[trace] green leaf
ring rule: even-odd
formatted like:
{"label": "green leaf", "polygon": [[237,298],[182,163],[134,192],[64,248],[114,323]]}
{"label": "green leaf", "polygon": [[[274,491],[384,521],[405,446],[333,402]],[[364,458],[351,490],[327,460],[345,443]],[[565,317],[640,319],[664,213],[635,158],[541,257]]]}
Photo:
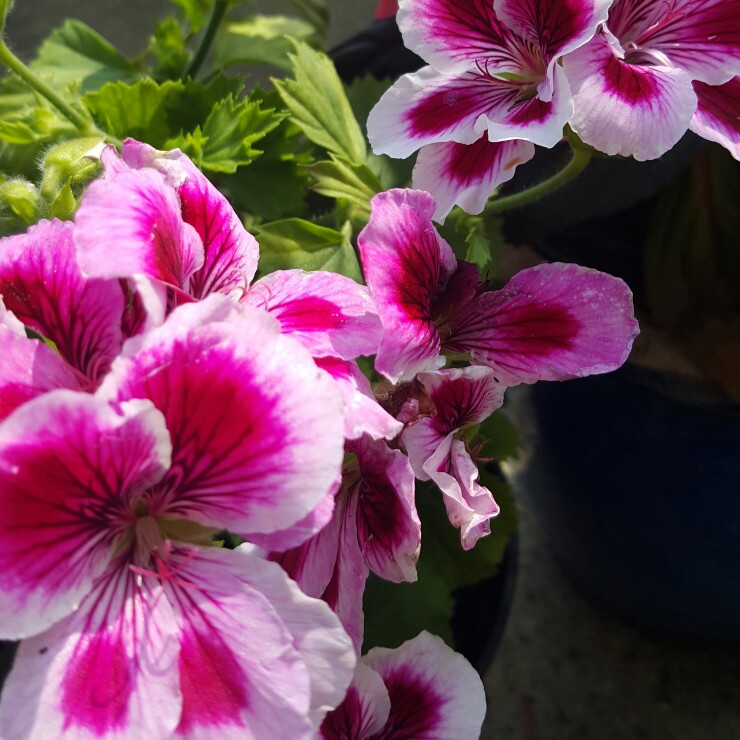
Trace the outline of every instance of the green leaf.
{"label": "green leaf", "polygon": [[478,428],[478,440],[485,442],[482,454],[487,457],[493,457],[497,462],[501,462],[517,458],[520,454],[522,446],[521,437],[517,428],[503,411],[498,410],[486,419]]}
{"label": "green leaf", "polygon": [[80,83],[82,91],[97,89],[105,83],[119,80],[130,81],[134,79],[136,70],[133,63],[108,42],[84,23],[76,20],[67,20],[51,34],[40,46],[37,57],[30,66],[33,71],[53,83],[56,88],[65,88],[71,83]]}
{"label": "green leaf", "polygon": [[174,3],[181,7],[187,18],[193,33],[196,33],[204,24],[209,10],[213,3],[213,0],[170,0]]}
{"label": "green leaf", "polygon": [[[317,34],[323,38],[325,37],[329,26],[330,15],[325,0],[288,0],[297,13],[298,13],[316,30]],[[295,34],[290,34],[295,38]]]}
{"label": "green leaf", "polygon": [[312,49],[304,43],[295,42],[295,53],[290,55],[294,69],[295,80],[273,81],[283,101],[293,115],[292,120],[298,125],[309,140],[333,153],[341,156],[354,163],[364,163],[366,156],[365,140],[345,94],[343,86],[330,59],[325,55]]}
{"label": "green leaf", "polygon": [[76,132],[74,125],[51,110],[43,108],[33,108],[25,111],[20,115],[10,116],[0,121],[0,140],[20,146],[55,140],[62,136]]}
{"label": "green leaf", "polygon": [[239,166],[248,164],[261,154],[261,150],[255,149],[252,145],[260,140],[280,124],[284,117],[272,110],[263,110],[258,102],[252,102],[248,100],[236,101],[232,95],[215,106],[201,130],[197,129],[193,136],[172,139],[167,142],[166,148],[179,147],[193,158],[197,166],[207,170],[229,173],[234,173]]}
{"label": "green leaf", "polygon": [[63,220],[68,220],[72,218],[77,207],[77,203],[70,183],[68,182],[58,191],[49,205],[49,210],[51,217]]}
{"label": "green leaf", "polygon": [[439,636],[451,645],[453,641],[451,622],[454,605],[453,599],[445,581],[431,569],[426,567],[420,562],[418,569],[419,580],[414,583],[393,583],[385,581],[371,573],[366,583],[364,598],[365,632],[362,653],[378,646],[395,648],[407,640],[417,636],[423,629]]}
{"label": "green leaf", "polygon": [[474,548],[466,551],[462,548],[459,530],[451,525],[446,514],[441,493],[433,484],[423,485],[417,482],[416,506],[422,523],[422,557],[433,571],[442,577],[450,590],[463,586],[476,583],[495,574],[511,535],[516,529],[517,515],[512,490],[499,475],[490,472],[480,465],[480,483],[491,491],[501,510],[498,516],[491,520],[491,534],[478,540]]}
{"label": "green leaf", "polygon": [[284,122],[268,135],[259,143],[264,153],[248,166],[239,168],[234,175],[227,175],[219,177],[219,186],[227,191],[230,201],[241,211],[254,215],[258,221],[269,221],[302,214],[304,210],[309,177],[305,170],[299,167],[304,158],[295,148],[299,130],[288,121]]}
{"label": "green leaf", "polygon": [[176,19],[170,16],[158,21],[155,27],[154,33],[150,40],[149,50],[156,59],[157,63],[152,74],[157,79],[175,79],[181,77],[190,59],[190,53],[186,45],[186,40],[181,26]]}
{"label": "green leaf", "polygon": [[318,162],[305,167],[315,180],[313,190],[324,196],[336,199],[343,199],[357,206],[369,215],[370,211],[370,199],[382,189],[376,177],[366,164],[355,164],[342,157],[331,154],[331,160]]}
{"label": "green leaf", "polygon": [[184,83],[180,81],[167,81],[160,84],[148,77],[131,84],[117,82],[106,84],[100,90],[86,94],[82,101],[99,124],[109,133],[119,138],[130,136],[156,146],[161,145],[172,133],[169,111],[179,103],[184,91]]}
{"label": "green leaf", "polygon": [[[82,100],[93,116],[106,131],[119,138],[130,136],[146,142],[158,148],[164,148],[168,141],[186,131],[193,131],[198,125],[205,127],[213,116],[212,128],[218,115],[218,106],[235,104],[225,102],[237,95],[242,83],[219,76],[207,86],[195,81],[171,80],[160,83],[148,78],[129,84],[121,82],[109,83],[97,91],[86,94]],[[257,113],[256,109],[250,113],[240,110],[236,121],[230,122],[230,134],[236,133],[249,117]]]}
{"label": "green leaf", "polygon": [[315,36],[314,26],[299,19],[277,15],[273,16],[255,15],[244,19],[225,24],[216,39],[213,47],[215,66],[225,67],[233,64],[254,63],[269,64],[282,69],[291,70],[291,64],[288,54],[294,48],[289,37],[310,42]]}
{"label": "green leaf", "polygon": [[358,262],[350,240],[348,230],[338,231],[297,218],[291,218],[266,224],[258,228],[257,238],[260,245],[260,271],[265,274],[281,269],[325,270],[341,274],[361,282],[361,275]]}

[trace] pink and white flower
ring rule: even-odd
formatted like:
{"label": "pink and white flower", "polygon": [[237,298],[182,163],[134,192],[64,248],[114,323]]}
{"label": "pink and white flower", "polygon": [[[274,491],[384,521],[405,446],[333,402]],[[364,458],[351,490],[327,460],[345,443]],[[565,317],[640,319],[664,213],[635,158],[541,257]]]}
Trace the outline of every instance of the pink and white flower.
{"label": "pink and white flower", "polygon": [[434,414],[423,417],[405,429],[402,438],[407,450],[410,464],[419,480],[433,480],[444,494],[444,501],[451,524],[459,529],[463,548],[471,549],[479,538],[490,533],[490,519],[499,514],[499,508],[490,491],[478,482],[479,472],[461,433],[467,428],[479,424],[503,403],[504,387],[496,382],[493,372],[490,368],[473,366],[430,373],[421,373],[416,377],[425,389],[434,405]]}
{"label": "pink and white flower", "polygon": [[326,711],[341,702],[354,665],[354,649],[329,607],[306,596],[252,545],[231,552],[212,545],[212,533],[225,527],[244,536],[289,532],[328,498],[340,468],[343,452],[341,400],[330,378],[317,370],[307,350],[281,334],[277,322],[264,313],[216,297],[175,310],[161,327],[128,342],[95,395],[57,389],[23,404],[0,425],[0,583],[5,599],[0,626],[3,639],[23,639],[0,704],[0,735],[8,739],[32,736],[99,737],[261,737],[313,737]]}
{"label": "pink and white flower", "polygon": [[398,450],[392,450],[384,442],[365,437],[346,443],[347,458],[332,520],[324,529],[301,547],[273,556],[309,595],[323,598],[337,613],[359,652],[364,635],[362,601],[366,578],[370,570],[380,577],[393,582],[415,581],[421,537],[420,524],[414,501],[414,474],[405,455]]}
{"label": "pink and white flower", "polygon": [[491,290],[480,281],[475,265],[457,261],[450,246],[439,235],[430,220],[435,210],[434,200],[428,193],[411,190],[393,190],[374,196],[370,221],[357,239],[366,281],[380,313],[383,330],[375,368],[393,382],[409,380],[422,371],[436,370],[445,364],[443,353],[493,368],[497,381],[508,386],[540,380],[561,380],[614,370],[626,360],[639,326],[634,318],[630,290],[623,281],[600,272],[575,265],[561,264],[543,265],[520,272],[500,290]]}
{"label": "pink and white flower", "polygon": [[454,3],[443,0],[400,0],[398,21],[406,46],[427,61],[430,66],[400,79],[383,97],[368,118],[369,137],[375,151],[403,159],[424,145],[442,142],[473,144],[486,132],[490,141],[522,139],[550,147],[557,143],[573,109],[568,84],[556,60],[587,42],[605,19],[610,0],[580,0],[576,3],[559,0],[463,0]]}
{"label": "pink and white flower", "polygon": [[372,737],[381,740],[396,740],[416,738],[434,738],[438,740],[465,740],[479,737],[486,709],[486,701],[481,679],[465,658],[452,650],[438,637],[425,631],[395,649],[374,648],[358,663],[353,681],[345,699],[337,709],[328,714],[321,727],[321,737],[325,740],[365,740]]}
{"label": "pink and white flower", "polygon": [[727,120],[722,104],[705,94],[699,119],[692,125],[698,106],[696,86],[721,86],[740,74],[740,14],[737,4],[723,0],[615,0],[610,9],[604,32],[598,34],[587,44],[564,57],[564,68],[573,91],[575,110],[569,124],[584,142],[608,154],[632,155],[639,160],[653,159],[668,151],[690,126],[702,136],[706,130],[701,121],[707,109],[733,131],[737,142],[737,120]]}

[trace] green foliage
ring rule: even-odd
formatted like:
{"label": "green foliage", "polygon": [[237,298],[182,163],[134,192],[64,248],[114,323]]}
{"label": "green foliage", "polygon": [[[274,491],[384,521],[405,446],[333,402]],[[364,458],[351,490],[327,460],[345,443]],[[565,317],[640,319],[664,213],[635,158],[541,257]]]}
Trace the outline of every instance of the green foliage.
{"label": "green foliage", "polygon": [[189,23],[192,33],[196,33],[204,24],[209,10],[213,4],[213,0],[170,0],[182,9]]}
{"label": "green foliage", "polygon": [[313,190],[318,193],[327,197],[347,201],[369,216],[370,209],[369,204],[370,199],[381,190],[381,186],[371,169],[366,164],[355,164],[339,156],[330,154],[330,160],[318,162],[306,167],[314,179]]}
{"label": "green foliage", "polygon": [[458,258],[472,263],[477,266],[482,277],[497,275],[501,259],[507,246],[502,230],[502,220],[500,216],[487,214],[471,215],[456,207],[448,216],[444,225],[439,228],[440,233],[449,242]]}
{"label": "green foliage", "polygon": [[[325,0],[289,0],[291,5],[299,15],[300,15],[314,28],[316,32],[321,38],[325,37],[328,29],[329,21],[329,12],[326,6]],[[295,38],[297,38],[294,34],[290,34]]]}
{"label": "green foliage", "polygon": [[172,17],[167,17],[157,22],[149,44],[149,51],[155,58],[157,62],[152,72],[153,77],[158,80],[179,78],[186,68],[190,58],[190,53],[187,47],[187,41],[181,25]]}
{"label": "green foliage", "polygon": [[503,411],[498,410],[486,419],[478,428],[478,439],[485,443],[482,452],[485,457],[492,457],[499,463],[519,457],[522,446],[521,437],[517,428]]}
{"label": "green foliage", "polygon": [[171,139],[166,142],[165,148],[179,147],[189,155],[200,168],[217,172],[234,173],[239,165],[247,165],[262,152],[252,146],[280,124],[283,116],[275,114],[274,110],[263,110],[258,102],[252,102],[245,99],[237,101],[232,95],[217,103],[201,128],[197,127],[192,134]]}
{"label": "green foliage", "polygon": [[366,158],[366,147],[365,140],[348,101],[342,84],[331,61],[323,54],[312,49],[304,43],[295,42],[295,52],[289,56],[293,64],[295,80],[273,80],[284,103],[293,115],[293,119],[309,140],[330,152],[357,164],[364,163]]}
{"label": "green foliage", "polygon": [[310,42],[315,40],[315,29],[311,24],[294,17],[254,15],[247,18],[225,24],[214,44],[215,65],[224,67],[236,64],[253,63],[269,64],[281,69],[290,70],[291,64],[288,54],[293,47],[290,38]]}
{"label": "green foliage", "polygon": [[132,81],[136,75],[136,65],[87,25],[77,20],[67,20],[50,34],[40,47],[36,58],[29,66],[37,74],[53,84],[56,89],[62,89],[73,83],[79,83],[83,91],[96,89],[105,83],[119,80]]}
{"label": "green foliage", "polygon": [[350,231],[346,226],[340,231],[321,226],[309,221],[296,218],[291,218],[266,224],[257,228],[257,238],[260,245],[260,272],[269,273],[279,269],[327,270],[341,274],[361,282],[362,280],[358,262],[350,240]]}

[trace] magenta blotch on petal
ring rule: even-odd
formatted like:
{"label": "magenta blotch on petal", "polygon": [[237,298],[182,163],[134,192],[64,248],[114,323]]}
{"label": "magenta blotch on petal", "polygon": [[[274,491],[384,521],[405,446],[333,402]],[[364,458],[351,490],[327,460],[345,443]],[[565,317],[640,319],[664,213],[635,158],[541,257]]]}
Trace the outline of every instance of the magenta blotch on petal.
{"label": "magenta blotch on petal", "polygon": [[4,513],[0,525],[0,586],[4,594],[4,607],[0,615],[0,636],[17,639],[40,632],[73,610],[106,567],[123,531],[114,523],[131,517],[128,496],[160,480],[170,461],[171,446],[162,416],[145,400],[126,405],[122,416],[93,396],[58,389],[23,405],[0,425],[0,505]]}
{"label": "magenta blotch on petal", "polygon": [[481,213],[489,197],[496,188],[512,178],[518,165],[528,161],[534,156],[535,148],[531,142],[521,140],[491,142],[485,134],[479,141],[471,145],[452,143],[431,144],[421,148],[413,172],[413,187],[430,193],[435,197],[436,207],[433,218],[439,222],[443,221],[455,204],[468,213],[477,214]]}
{"label": "magenta blotch on petal", "polygon": [[657,158],[671,148],[686,131],[696,108],[696,97],[689,77],[683,70],[657,65],[637,65],[618,58],[602,36],[598,36],[586,46],[565,57],[564,67],[572,88],[575,108],[569,124],[584,142],[609,155],[633,156],[639,161]]}
{"label": "magenta blotch on petal", "polygon": [[277,321],[262,311],[249,307],[239,307],[224,297],[214,294],[200,302],[182,306],[174,311],[163,325],[137,342],[134,356],[119,358],[99,392],[114,404],[132,398],[149,398],[164,415],[173,443],[173,467],[153,495],[180,517],[191,518],[209,526],[225,526],[242,535],[252,532],[267,534],[290,527],[308,515],[330,490],[339,471],[343,453],[342,399],[331,378],[317,368],[307,351],[292,339],[281,334]]}
{"label": "magenta blotch on petal", "polygon": [[326,740],[366,740],[374,736],[385,726],[390,712],[390,699],[382,679],[378,673],[362,663],[357,663],[353,680],[342,703],[333,711],[329,713],[321,726],[321,739]]}
{"label": "magenta blotch on petal", "polygon": [[735,159],[740,160],[740,77],[735,77],[727,83],[713,87],[700,82],[694,82],[693,86],[698,98],[698,106],[690,125],[691,130],[706,139],[717,142],[729,150]]}
{"label": "magenta blotch on petal", "polygon": [[76,215],[74,237],[79,263],[84,273],[91,276],[109,278],[126,278],[136,274],[143,274],[187,293],[191,275],[203,266],[204,258],[203,244],[195,229],[183,221],[176,193],[160,173],[152,169],[116,172],[112,177],[94,181],[86,191]]}
{"label": "magenta blotch on petal", "polygon": [[454,652],[442,639],[425,631],[395,649],[372,648],[361,662],[379,673],[387,689],[391,704],[390,714],[384,727],[375,737],[379,740],[412,740],[418,738],[433,738],[437,740],[456,740],[479,737],[486,709],[486,701],[482,683],[479,676],[464,657]]}
{"label": "magenta blotch on petal", "polygon": [[38,222],[25,233],[0,240],[0,290],[5,306],[21,322],[53,342],[62,358],[80,374],[80,380],[87,378],[89,386],[94,386],[109,369],[113,358],[120,352],[122,341],[121,323],[124,306],[124,296],[118,281],[85,278],[77,264],[73,238],[73,223],[54,220]]}
{"label": "magenta blotch on petal", "polygon": [[307,348],[314,357],[337,357],[345,360],[375,354],[380,341],[381,325],[375,306],[365,287],[346,277],[326,271],[308,272],[301,270],[280,270],[267,275],[254,284],[245,297],[244,303],[263,309],[275,317],[280,323],[283,333],[291,335]]}
{"label": "magenta blotch on petal", "polygon": [[432,307],[435,299],[444,289],[456,268],[456,261],[451,248],[437,233],[430,221],[436,207],[433,197],[426,192],[409,190],[391,190],[373,197],[371,219],[358,238],[358,245],[368,288],[376,303],[383,327],[383,333],[375,364],[377,370],[394,382],[412,378],[418,371],[440,368],[444,361],[440,356],[440,337],[434,322]]}
{"label": "magenta blotch on petal", "polygon": [[478,299],[464,307],[456,317],[455,332],[445,345],[452,350],[469,352],[474,362],[491,367],[498,381],[507,386],[544,380],[561,380],[612,371],[624,363],[639,329],[633,310],[631,291],[623,281],[604,273],[576,265],[553,263],[523,270],[512,278],[502,290],[482,293]]}

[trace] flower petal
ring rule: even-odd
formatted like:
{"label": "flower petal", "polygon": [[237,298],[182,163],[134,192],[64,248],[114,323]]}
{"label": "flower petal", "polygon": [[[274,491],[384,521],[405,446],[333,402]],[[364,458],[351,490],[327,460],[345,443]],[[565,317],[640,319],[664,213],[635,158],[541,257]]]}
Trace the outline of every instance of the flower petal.
{"label": "flower petal", "polygon": [[608,26],[624,46],[630,44],[636,48],[656,52],[668,60],[670,65],[684,70],[692,80],[714,85],[721,84],[740,73],[740,11],[735,3],[724,0],[673,0],[669,3],[655,0],[617,0],[609,12]]}
{"label": "flower petal", "polygon": [[120,351],[122,342],[121,323],[123,308],[123,293],[117,281],[84,278],[77,263],[73,240],[73,223],[54,220],[39,222],[25,233],[0,240],[0,290],[6,307],[24,324],[53,341],[64,360],[95,384],[107,372],[113,359]]}
{"label": "flower petal", "polygon": [[86,275],[108,278],[127,278],[140,273],[187,292],[189,277],[204,264],[203,245],[195,229],[183,221],[175,192],[160,173],[152,169],[120,171],[110,178],[93,181],[86,191],[76,215],[74,237],[80,266]]}
{"label": "flower petal", "polygon": [[[312,738],[326,710],[338,704],[350,681],[355,662],[352,645],[327,605],[303,595],[278,566],[263,560],[255,550],[245,547],[231,552],[218,548],[187,548],[179,546],[172,550],[170,568],[178,575],[166,585],[167,594],[176,611],[181,630],[180,683],[183,695],[183,711],[177,735],[193,738],[242,737]],[[335,665],[336,672],[328,671],[328,665]]]}
{"label": "flower petal", "polygon": [[507,386],[544,380],[561,380],[612,371],[626,360],[639,329],[633,311],[631,291],[622,280],[603,273],[576,265],[553,263],[526,269],[515,275],[503,289],[484,293],[474,302],[467,305],[465,315],[459,315],[454,335],[444,345],[453,351],[470,352],[474,362],[491,367],[500,383]]}
{"label": "flower petal", "polygon": [[486,712],[486,701],[482,683],[478,675],[465,658],[452,650],[438,637],[425,631],[395,649],[373,648],[361,661],[380,674],[388,691],[391,703],[390,715],[385,726],[376,737],[380,740],[399,740],[417,738],[434,738],[438,740],[455,740],[478,737]]}
{"label": "flower petal", "polygon": [[372,200],[371,220],[358,237],[358,246],[368,288],[377,305],[383,327],[383,333],[375,364],[376,369],[393,382],[412,378],[419,370],[435,369],[445,362],[440,356],[440,340],[432,315],[432,305],[436,296],[443,290],[455,269],[456,261],[451,248],[437,233],[430,221],[435,208],[434,200],[427,192],[408,190],[392,190],[376,195]]}
{"label": "flower petal", "polygon": [[404,44],[436,69],[448,73],[461,72],[476,66],[476,62],[483,60],[496,67],[496,71],[519,71],[521,64],[521,53],[516,53],[519,40],[496,18],[491,0],[458,0],[454,3],[437,0],[400,0],[397,18],[398,25],[404,39]]}
{"label": "flower petal", "polygon": [[345,438],[349,440],[360,438],[364,433],[374,439],[394,439],[403,430],[403,424],[395,419],[377,402],[368,380],[355,361],[347,361],[329,357],[315,358],[316,365],[331,375],[340,391],[344,402]]}
{"label": "flower petal", "polygon": [[345,630],[353,641],[357,655],[359,655],[364,637],[364,623],[363,598],[366,580],[369,572],[358,542],[357,522],[359,502],[358,496],[339,496],[337,502],[334,518],[339,522],[337,555],[331,577],[321,597],[339,617]]}
{"label": "flower petal", "polygon": [[449,434],[481,422],[503,404],[504,387],[496,382],[493,371],[484,367],[466,367],[419,374],[418,379],[426,390],[434,406],[434,414],[421,419],[404,430],[402,437],[412,469],[420,480],[430,480],[424,464],[436,453],[439,446],[444,444]]}
{"label": "flower petal", "polygon": [[381,326],[374,304],[366,288],[347,277],[325,271],[307,272],[300,270],[279,270],[264,277],[254,284],[245,297],[244,303],[263,309],[279,320],[283,333],[291,335],[307,348],[314,357],[330,356],[348,359],[375,354],[380,340]]}
{"label": "flower petal", "polygon": [[587,45],[564,57],[564,67],[572,89],[575,108],[569,124],[584,142],[609,155],[633,156],[640,161],[657,158],[670,149],[685,134],[696,108],[696,97],[689,77],[683,70],[667,67],[630,64],[617,58],[603,37],[598,36]]}
{"label": "flower petal", "polygon": [[119,522],[131,517],[127,497],[156,482],[167,468],[171,447],[161,415],[146,401],[125,405],[120,416],[93,396],[58,389],[23,405],[0,425],[0,507],[4,513],[0,521],[0,587],[4,594],[4,607],[0,614],[0,636],[15,639],[42,631],[73,610],[106,567],[120,538]]}
{"label": "flower petal", "polygon": [[358,498],[357,517],[357,540],[366,564],[377,575],[392,582],[417,581],[416,565],[421,545],[421,527],[415,504],[415,478],[407,458],[401,451],[390,449],[384,441],[374,441],[367,437],[347,443],[347,451],[356,454],[359,465],[359,478],[349,486],[345,495]]}
{"label": "flower petal", "polygon": [[[279,566],[261,559],[257,560],[251,559],[248,567],[244,568],[244,579],[254,588],[266,595],[293,637],[293,644],[307,665],[311,684],[310,699],[310,718],[318,726],[327,712],[336,707],[342,701],[352,677],[356,662],[354,646],[335,615],[325,602],[309,599],[293,581],[287,578]],[[236,550],[249,552],[255,549],[243,544]]]}
{"label": "flower petal", "polygon": [[706,139],[717,142],[729,150],[735,159],[740,160],[740,77],[735,77],[725,84],[713,87],[700,82],[694,82],[693,86],[698,98],[698,106],[690,125],[691,130]]}
{"label": "flower petal", "polygon": [[579,47],[591,39],[599,25],[606,20],[611,0],[493,0],[493,8],[498,17],[512,30],[539,47],[549,62],[554,62],[556,58]]}
{"label": "flower petal", "polygon": [[116,561],[101,578],[76,612],[44,633],[22,642],[4,689],[0,712],[0,735],[8,740],[32,737],[60,737],[83,740],[100,737],[122,740],[133,737],[169,737],[177,725],[182,705],[176,670],[178,649],[174,617],[166,599],[162,598],[161,589],[148,578],[137,586],[137,579],[123,561]]}
{"label": "flower petal", "polygon": [[158,506],[170,516],[193,519],[208,526],[225,527],[242,535],[253,532],[266,534],[290,527],[308,515],[331,490],[341,465],[343,454],[342,400],[331,378],[317,369],[306,349],[280,333],[278,322],[260,310],[236,305],[222,296],[212,295],[203,301],[178,307],[161,327],[154,329],[133,346],[134,354],[118,360],[99,393],[115,403],[132,398],[148,398],[162,411],[173,440],[173,466],[157,490]]}
{"label": "flower petal", "polygon": [[25,334],[20,336],[4,325],[0,325],[0,420],[4,419],[24,403],[47,392],[58,389],[82,390],[81,379],[67,363],[45,343],[27,338]]}
{"label": "flower petal", "polygon": [[535,148],[531,142],[517,140],[491,143],[485,135],[474,144],[466,145],[452,142],[426,145],[420,149],[413,172],[413,187],[431,193],[437,201],[433,219],[442,223],[455,204],[468,213],[477,214],[481,213],[489,197],[496,188],[512,178],[518,165],[528,161],[534,156]]}
{"label": "flower petal", "polygon": [[326,740],[365,740],[372,737],[384,727],[389,716],[391,706],[388,692],[382,679],[378,673],[362,663],[357,663],[353,680],[341,705],[327,715],[321,727],[321,739]]}

